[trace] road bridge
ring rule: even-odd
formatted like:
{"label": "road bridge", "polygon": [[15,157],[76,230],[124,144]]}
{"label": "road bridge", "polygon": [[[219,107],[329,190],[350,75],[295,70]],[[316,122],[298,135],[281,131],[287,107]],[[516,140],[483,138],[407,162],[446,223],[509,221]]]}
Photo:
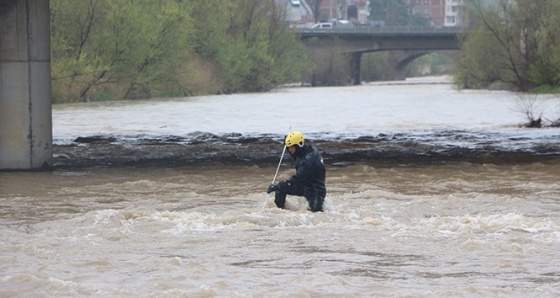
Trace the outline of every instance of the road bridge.
{"label": "road bridge", "polygon": [[413,60],[408,57],[418,57],[429,52],[439,51],[460,50],[457,37],[462,28],[450,27],[350,27],[335,28],[331,29],[297,29],[296,33],[305,44],[310,48],[335,48],[342,53],[350,56],[350,67],[353,79],[353,84],[357,85],[361,84],[360,71],[361,57],[363,53],[379,51],[406,51],[410,53],[409,56],[395,66],[397,70],[398,76],[402,77],[402,73],[406,68],[407,64]]}

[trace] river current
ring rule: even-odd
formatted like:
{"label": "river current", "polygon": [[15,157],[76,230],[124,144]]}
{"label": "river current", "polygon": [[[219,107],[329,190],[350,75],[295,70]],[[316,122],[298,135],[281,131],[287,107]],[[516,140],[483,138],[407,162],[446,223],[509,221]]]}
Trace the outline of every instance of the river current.
{"label": "river current", "polygon": [[[434,78],[395,84],[366,84],[354,87],[314,88],[287,88],[264,94],[230,95],[179,99],[53,106],[55,166],[52,172],[0,172],[0,297],[558,297],[560,293],[560,164],[557,128],[533,129],[519,127],[525,118],[515,109],[515,94],[501,91],[455,91],[444,78]],[[265,192],[275,173],[283,149],[279,141],[290,127],[307,135],[326,155],[328,191],[324,213],[308,213],[305,200],[289,196],[286,210],[277,209]],[[486,159],[471,160],[413,161],[435,152],[435,148],[485,149]],[[429,152],[418,150],[408,159],[389,162],[367,160],[367,156],[378,159],[395,141],[400,145],[393,154],[429,145]],[[240,152],[213,159],[221,152],[247,151],[254,146],[267,151],[271,157],[255,161]],[[354,158],[347,152],[365,138],[377,153]],[[150,156],[150,163],[118,163],[119,156],[147,154],[159,152]],[[179,151],[194,149],[201,160],[170,163]],[[545,117],[554,118],[559,100],[553,97],[543,99]],[[294,173],[286,156],[277,175],[281,180]],[[513,154],[497,162],[490,152],[496,150]],[[156,140],[167,140],[165,145],[147,146]],[[266,147],[253,139],[269,138]]]}

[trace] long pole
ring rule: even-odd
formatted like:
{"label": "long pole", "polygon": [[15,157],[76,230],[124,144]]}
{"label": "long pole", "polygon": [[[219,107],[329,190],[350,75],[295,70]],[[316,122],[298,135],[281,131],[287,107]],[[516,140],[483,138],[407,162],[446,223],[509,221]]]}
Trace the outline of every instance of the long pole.
{"label": "long pole", "polygon": [[[286,150],[286,146],[284,146],[276,171],[276,172],[272,181],[271,184],[274,184],[276,180],[279,170],[281,164]],[[263,205],[262,208],[263,210],[266,205],[270,196],[270,194],[267,194],[267,196]]]}

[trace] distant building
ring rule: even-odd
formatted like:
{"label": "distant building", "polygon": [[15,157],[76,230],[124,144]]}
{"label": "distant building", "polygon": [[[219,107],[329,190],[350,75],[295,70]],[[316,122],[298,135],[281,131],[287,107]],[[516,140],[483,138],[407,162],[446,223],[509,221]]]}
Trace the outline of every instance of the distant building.
{"label": "distant building", "polygon": [[347,19],[357,24],[365,24],[369,23],[370,7],[370,1],[358,0],[348,0],[348,6]]}
{"label": "distant building", "polygon": [[446,6],[445,5],[446,0],[407,0],[407,4],[410,9],[410,14],[414,16],[420,16],[425,18],[429,20],[432,26],[444,26]]}
{"label": "distant building", "polygon": [[323,0],[320,2],[319,15],[319,20],[324,22],[333,19],[346,19],[347,14],[346,7],[346,1],[338,0]]}
{"label": "distant building", "polygon": [[319,16],[321,21],[338,20],[348,20],[356,24],[365,24],[370,23],[368,19],[370,12],[370,1],[364,0],[322,0],[320,4],[320,12]]}
{"label": "distant building", "polygon": [[465,5],[464,0],[445,0],[446,11],[444,25],[444,26],[449,27],[462,27],[466,25],[465,10]]}
{"label": "distant building", "polygon": [[432,26],[438,26],[453,27],[457,26],[460,27],[464,26],[464,11],[465,5],[464,0],[405,0],[410,10],[411,15],[420,16],[429,19]]}

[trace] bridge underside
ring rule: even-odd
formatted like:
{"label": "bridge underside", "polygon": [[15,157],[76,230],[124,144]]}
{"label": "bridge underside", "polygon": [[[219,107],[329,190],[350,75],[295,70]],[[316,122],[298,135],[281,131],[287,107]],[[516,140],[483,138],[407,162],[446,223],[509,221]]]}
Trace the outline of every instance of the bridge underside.
{"label": "bridge underside", "polygon": [[50,64],[50,29],[49,0],[0,0],[0,170],[28,170],[49,169],[52,165],[51,69]]}
{"label": "bridge underside", "polygon": [[377,51],[407,50],[414,51],[425,51],[448,50],[459,50],[457,42],[454,38],[429,37],[407,36],[409,37],[391,38],[352,39],[342,38],[324,38],[310,41],[306,43],[308,47],[313,48],[337,47],[338,51],[345,53],[361,53]]}
{"label": "bridge underside", "polygon": [[[361,84],[360,70],[361,60],[362,53],[381,51],[407,51],[418,57],[418,53],[422,53],[420,56],[430,52],[439,51],[460,50],[457,40],[457,33],[431,34],[403,34],[371,36],[371,35],[348,35],[342,34],[311,34],[301,36],[307,47],[311,49],[335,48],[338,53],[349,55],[351,73],[354,85]],[[402,69],[407,66],[400,62],[399,65],[395,65],[398,75],[398,79],[402,79]],[[414,59],[410,59],[407,63]]]}

